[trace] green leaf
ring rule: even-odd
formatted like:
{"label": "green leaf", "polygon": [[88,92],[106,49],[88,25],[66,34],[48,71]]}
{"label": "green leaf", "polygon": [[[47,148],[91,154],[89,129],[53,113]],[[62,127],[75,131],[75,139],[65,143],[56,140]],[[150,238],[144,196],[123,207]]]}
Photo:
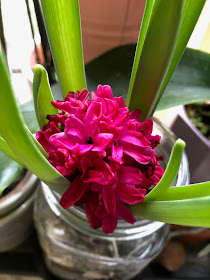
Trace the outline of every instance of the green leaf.
{"label": "green leaf", "polygon": [[205,3],[205,0],[201,0],[197,1],[193,0],[185,0],[184,8],[183,13],[180,31],[179,34],[172,60],[166,76],[160,90],[159,90],[158,94],[158,98],[157,98],[152,111],[151,113],[153,113],[162,95],[164,90],[176,67],[180,59],[189,40],[195,26],[202,10]]}
{"label": "green leaf", "polygon": [[207,197],[203,197],[191,199],[175,200],[167,201],[161,201],[143,202],[129,207],[134,215],[135,216],[141,219],[147,219],[155,221],[159,221],[167,223],[177,224],[181,225],[203,227],[210,227],[210,196],[205,196]]}
{"label": "green leaf", "polygon": [[46,118],[47,115],[54,115],[60,113],[57,109],[53,107],[51,103],[54,99],[50,88],[48,77],[48,75],[44,67],[40,65],[36,65],[34,69],[33,88],[34,107],[35,109],[38,122],[41,129],[49,122]]}
{"label": "green leaf", "polygon": [[8,157],[4,154],[0,152],[0,198],[1,196],[3,191],[14,181],[18,178],[23,170],[23,167]]}
{"label": "green leaf", "polygon": [[57,74],[62,88],[63,94],[65,97],[69,91],[75,91],[80,90],[87,87],[86,86],[83,58],[81,36],[79,5],[78,0],[58,0],[41,0],[42,7],[44,15],[48,36],[50,42],[51,50]]}
{"label": "green leaf", "polygon": [[69,186],[69,181],[63,177],[60,173],[56,171],[43,155],[35,143],[35,139],[32,139],[31,135],[26,127],[15,97],[12,87],[11,83],[8,69],[2,47],[0,46],[0,78],[1,82],[0,107],[0,120],[3,125],[0,126],[0,134],[7,143],[10,148],[17,157],[21,163],[33,173],[37,176],[54,190],[62,194]]}
{"label": "green leaf", "polygon": [[39,124],[38,124],[34,107],[34,103],[33,100],[28,101],[28,102],[21,105],[20,104],[20,109],[26,125],[28,128],[32,133],[36,133],[40,128],[39,129]]}
{"label": "green leaf", "polygon": [[173,1],[157,0],[151,0],[147,1],[139,37],[132,73],[131,78],[127,102],[128,107],[131,111],[137,108],[142,110],[142,115],[141,120],[145,120],[150,114],[153,109],[153,106],[158,92],[161,87],[166,74],[169,68],[173,54],[175,48],[180,26],[184,1],[180,0]]}
{"label": "green leaf", "polygon": [[[156,110],[160,110],[183,104],[187,104],[201,101],[210,100],[210,54],[200,51],[187,48],[184,53],[167,86],[163,94]],[[86,69],[87,82],[89,91],[96,91],[97,84],[108,84],[112,87],[114,96],[122,95],[125,101],[126,98],[129,82],[130,73],[135,50],[135,45],[125,45],[113,49],[105,53],[87,64]]]}
{"label": "green leaf", "polygon": [[210,100],[210,54],[196,50],[190,49],[186,49],[184,54],[165,90],[158,105],[157,110],[161,110],[169,108],[175,106],[183,104],[188,104],[203,101]]}
{"label": "green leaf", "polygon": [[10,158],[20,164],[21,164],[21,162],[17,157],[15,154],[10,148],[6,142],[1,136],[0,138],[0,151],[7,155]]}
{"label": "green leaf", "polygon": [[185,186],[172,187],[167,189],[158,199],[160,201],[176,200],[185,199],[190,199],[200,197],[210,196],[210,182],[202,182],[204,183],[193,184]]}
{"label": "green leaf", "polygon": [[171,185],[176,177],[179,170],[185,146],[185,142],[180,139],[178,139],[175,143],[172,150],[165,172],[158,184],[145,196],[144,201],[150,201],[159,199],[163,194]]}
{"label": "green leaf", "polygon": [[[210,100],[210,54],[187,48],[184,53],[172,77],[163,94],[156,110],[160,110],[183,104],[187,104],[195,102]],[[135,45],[125,45],[113,49],[107,52],[90,62],[86,66],[86,72],[88,88],[90,92],[96,90],[98,84],[109,84],[112,88],[114,96],[123,96],[123,99],[126,100],[129,83],[129,78],[132,67],[132,64],[135,51]],[[26,122],[32,132],[36,132],[38,128],[32,102],[29,102],[26,109],[22,109],[25,105],[20,106]],[[52,86],[52,90],[55,100],[62,100],[62,94],[59,85],[57,84]],[[30,114],[34,116],[30,116],[30,121],[27,121]],[[30,107],[32,111],[29,113]]]}

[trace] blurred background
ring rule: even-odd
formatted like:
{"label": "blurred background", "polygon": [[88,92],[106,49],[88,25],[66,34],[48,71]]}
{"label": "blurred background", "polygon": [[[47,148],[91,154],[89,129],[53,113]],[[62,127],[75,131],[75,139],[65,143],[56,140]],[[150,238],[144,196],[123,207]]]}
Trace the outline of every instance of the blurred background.
{"label": "blurred background", "polygon": [[[1,13],[0,24],[0,34],[6,50],[8,62],[12,75],[13,86],[21,104],[26,102],[31,99],[32,90],[31,85],[33,77],[33,68],[36,63],[41,63],[46,67],[50,77],[51,82],[55,81],[54,71],[42,18],[41,12],[38,4],[38,0],[0,0]],[[102,1],[88,0],[90,1],[80,0],[81,18],[83,41],[84,59],[86,63],[108,50],[117,46],[136,42],[138,37],[139,28],[145,4],[145,0],[110,0]],[[203,11],[189,42],[188,47],[205,51],[210,53],[210,1],[206,1]],[[170,121],[170,117],[177,109],[172,109],[164,113],[162,112],[157,114]]]}
{"label": "blurred background", "polygon": [[[50,52],[39,4],[39,0],[0,0],[0,36],[4,46],[11,74],[12,81],[15,92],[21,105],[32,99],[32,91],[33,71],[35,64],[40,63],[47,69],[51,85],[56,81],[56,77]],[[145,0],[79,0],[80,6],[84,56],[85,64],[107,51],[118,46],[137,42],[140,25],[145,3]],[[16,251],[1,256],[1,268],[4,268],[3,272],[12,267],[16,270],[21,272],[26,270],[32,272],[36,275],[36,271],[33,263],[30,259],[35,258],[35,262],[41,271],[40,274],[44,274],[39,246],[36,237],[32,235],[31,239]],[[188,47],[204,51],[210,54],[210,0],[207,0],[197,24],[189,42]],[[195,265],[195,279],[204,271],[203,275],[209,272],[205,269],[209,267],[209,258],[202,258],[203,262],[196,269],[197,258],[191,257],[201,250],[198,243],[188,248],[189,255],[187,265],[180,270],[176,276],[183,276],[187,267],[190,272]],[[170,109],[158,112],[154,115],[168,126],[171,126],[181,107],[175,107]],[[21,278],[11,278],[7,275],[0,274],[0,280],[12,279],[37,280],[55,278],[41,278],[37,276],[31,277],[26,276]],[[160,267],[153,263],[153,270],[157,276]],[[209,247],[204,255],[209,255]],[[176,259],[181,259],[179,251]],[[151,275],[149,270],[145,275]],[[207,239],[209,241],[209,230]],[[171,275],[166,274],[166,277]]]}

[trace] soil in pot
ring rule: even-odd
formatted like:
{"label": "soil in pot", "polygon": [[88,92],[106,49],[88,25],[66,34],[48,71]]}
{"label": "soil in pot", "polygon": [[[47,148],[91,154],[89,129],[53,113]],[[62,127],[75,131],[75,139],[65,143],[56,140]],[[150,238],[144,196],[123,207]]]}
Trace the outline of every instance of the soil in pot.
{"label": "soil in pot", "polygon": [[202,103],[197,103],[186,105],[185,108],[188,116],[191,121],[202,134],[209,140],[210,140],[210,101]]}

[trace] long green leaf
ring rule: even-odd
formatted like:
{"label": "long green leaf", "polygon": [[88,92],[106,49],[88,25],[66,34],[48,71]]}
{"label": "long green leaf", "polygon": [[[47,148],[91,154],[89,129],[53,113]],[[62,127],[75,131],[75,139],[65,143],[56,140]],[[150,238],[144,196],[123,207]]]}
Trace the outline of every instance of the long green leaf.
{"label": "long green leaf", "polygon": [[79,5],[78,0],[50,0],[41,0],[42,7],[46,24],[48,36],[50,42],[51,50],[59,81],[62,87],[63,95],[66,96],[69,91],[75,91],[80,90],[87,87],[86,86],[83,58],[81,35]]}
{"label": "long green leaf", "polygon": [[43,181],[53,189],[58,192],[62,193],[66,190],[69,185],[69,181],[66,179],[58,172],[52,166],[42,154],[36,145],[24,123],[19,107],[17,106],[17,102],[12,88],[8,69],[1,45],[0,46],[0,78],[1,82],[0,107],[0,120],[3,125],[0,126],[0,134],[3,138],[8,144],[11,149],[16,155],[21,163],[33,173],[39,177]]}
{"label": "long green leaf", "polygon": [[193,184],[185,186],[173,187],[167,189],[158,199],[160,201],[176,200],[185,199],[190,199],[200,197],[210,196],[210,182],[202,182],[204,183]]}
{"label": "long green leaf", "polygon": [[[187,104],[201,101],[210,100],[210,54],[187,48],[172,76],[163,94],[156,110],[160,110],[183,104]],[[125,101],[128,88],[130,72],[132,67],[132,63],[135,50],[135,45],[125,45],[113,49],[95,59],[86,65],[86,71],[88,87],[89,91],[96,91],[97,85],[100,84],[108,84],[112,87],[114,95],[122,95]],[[27,126],[31,131],[33,133],[37,132],[39,128],[34,110],[33,102],[29,100],[29,102],[20,106],[23,117]],[[58,84],[52,85],[52,90],[55,100],[62,100],[62,93]]]}
{"label": "long green leaf", "polygon": [[158,200],[171,185],[173,182],[178,172],[181,162],[185,146],[185,142],[180,139],[178,139],[175,143],[172,150],[168,164],[163,176],[162,177],[158,184],[145,196],[144,200],[145,202],[147,201]]}
{"label": "long green leaf", "polygon": [[36,65],[34,69],[33,87],[33,91],[34,107],[35,109],[38,122],[41,129],[46,125],[48,121],[46,118],[47,114],[52,115],[57,114],[60,112],[55,108],[53,107],[51,103],[54,99],[50,88],[48,77],[48,75],[44,67],[40,65]]}
{"label": "long green leaf", "polygon": [[12,182],[18,178],[23,170],[23,167],[16,162],[11,159],[4,154],[0,152],[0,196],[1,198],[2,193]]}
{"label": "long green leaf", "polygon": [[159,0],[148,0],[146,6],[139,37],[131,78],[127,102],[128,107],[132,110],[138,108],[142,110],[142,115],[141,120],[143,120],[150,115],[155,99],[169,68],[173,54],[175,48],[180,26],[184,1],[182,0],[171,1]]}
{"label": "long green leaf", "polygon": [[[161,110],[180,105],[195,102],[210,100],[210,54],[200,51],[187,48],[184,53],[167,86],[157,106],[156,110]],[[112,87],[114,95],[122,95],[125,101],[126,99],[130,74],[131,71],[133,58],[135,50],[135,45],[125,45],[113,49],[103,54],[86,65],[86,70],[87,82],[89,91],[95,91],[98,84],[108,84]]]}
{"label": "long green leaf", "polygon": [[185,0],[184,8],[183,13],[180,31],[179,34],[172,60],[166,76],[160,90],[159,90],[157,99],[152,110],[151,114],[153,113],[162,95],[164,90],[176,67],[180,59],[189,40],[195,26],[202,10],[205,3],[205,0],[201,0],[197,1],[193,0]]}
{"label": "long green leaf", "polygon": [[129,207],[133,214],[137,217],[141,219],[146,219],[168,223],[190,226],[206,227],[210,227],[210,196],[205,196],[207,197],[203,197],[191,199],[175,200],[169,201],[161,201],[143,202]]}

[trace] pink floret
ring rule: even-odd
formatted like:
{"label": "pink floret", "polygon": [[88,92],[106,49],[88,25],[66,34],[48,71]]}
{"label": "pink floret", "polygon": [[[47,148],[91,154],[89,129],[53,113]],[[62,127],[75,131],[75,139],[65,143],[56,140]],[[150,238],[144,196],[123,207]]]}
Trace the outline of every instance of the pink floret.
{"label": "pink floret", "polygon": [[152,136],[153,122],[150,118],[140,124],[139,120],[141,115],[141,111],[137,109],[130,113],[123,100],[122,97],[113,97],[111,86],[105,86],[99,85],[96,92],[91,92],[92,100],[87,99],[89,94],[86,89],[68,94],[64,101],[52,102],[52,105],[62,112],[56,115],[46,116],[49,121],[43,130],[37,133],[36,138],[49,155],[48,160],[57,170],[71,182],[68,188],[63,195],[60,201],[61,206],[66,209],[73,205],[79,206],[84,205],[86,215],[92,228],[96,229],[101,227],[106,234],[111,233],[115,230],[119,218],[131,224],[135,223],[135,218],[127,206],[139,203],[143,201],[148,188],[158,183],[162,176],[164,171],[158,162],[163,158],[155,154],[155,149],[161,140],[159,135]]}

